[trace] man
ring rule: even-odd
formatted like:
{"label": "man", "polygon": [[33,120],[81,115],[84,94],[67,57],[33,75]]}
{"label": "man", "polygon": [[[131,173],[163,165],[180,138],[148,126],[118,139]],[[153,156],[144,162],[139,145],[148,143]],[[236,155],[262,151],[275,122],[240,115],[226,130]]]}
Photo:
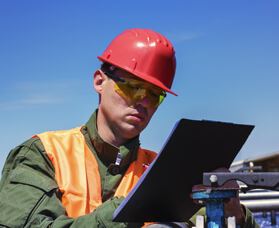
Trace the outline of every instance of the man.
{"label": "man", "polygon": [[[151,163],[156,153],[140,148],[139,135],[147,125],[160,104],[164,99],[167,92],[175,95],[171,88],[175,72],[175,54],[172,44],[162,35],[151,30],[143,29],[131,29],[125,31],[114,39],[101,56],[97,57],[102,61],[102,67],[94,73],[94,88],[99,96],[99,106],[85,125],[71,130],[47,132],[34,136],[10,152],[3,170],[0,188],[0,224],[6,227],[79,227],[125,227],[133,224],[116,223],[111,222],[113,212],[136,183],[145,170],[146,165]],[[134,224],[132,225],[139,227],[143,224]]]}

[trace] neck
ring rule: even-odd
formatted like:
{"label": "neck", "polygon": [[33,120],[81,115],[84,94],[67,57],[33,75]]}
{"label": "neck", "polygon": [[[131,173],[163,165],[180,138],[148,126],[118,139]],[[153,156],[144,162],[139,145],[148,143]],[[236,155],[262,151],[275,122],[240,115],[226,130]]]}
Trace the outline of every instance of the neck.
{"label": "neck", "polygon": [[106,142],[114,146],[118,147],[126,143],[127,141],[127,139],[122,138],[119,133],[118,135],[112,127],[111,127],[107,121],[106,117],[104,116],[102,112],[98,112],[97,119],[97,128],[99,136]]}

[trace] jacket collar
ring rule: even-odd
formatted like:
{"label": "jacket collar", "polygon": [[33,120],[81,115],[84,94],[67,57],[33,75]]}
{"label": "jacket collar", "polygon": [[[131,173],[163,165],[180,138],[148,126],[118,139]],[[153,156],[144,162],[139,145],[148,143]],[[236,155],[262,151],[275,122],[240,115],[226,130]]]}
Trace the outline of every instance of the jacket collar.
{"label": "jacket collar", "polygon": [[107,166],[108,166],[113,163],[116,163],[118,153],[120,153],[121,157],[120,168],[125,168],[129,166],[129,164],[137,158],[137,152],[140,146],[139,137],[136,137],[132,139],[123,145],[122,144],[119,148],[104,141],[99,135],[97,129],[97,116],[98,110],[96,110],[92,115],[86,124],[85,127],[89,135],[90,140],[100,160]]}

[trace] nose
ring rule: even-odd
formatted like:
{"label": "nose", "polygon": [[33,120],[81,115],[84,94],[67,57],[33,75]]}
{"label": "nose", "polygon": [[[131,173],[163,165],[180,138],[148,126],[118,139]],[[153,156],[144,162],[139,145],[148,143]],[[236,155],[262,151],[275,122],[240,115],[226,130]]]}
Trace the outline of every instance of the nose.
{"label": "nose", "polygon": [[150,104],[150,99],[148,97],[148,91],[146,89],[142,88],[143,89],[139,89],[141,90],[137,92],[136,101],[137,104],[141,104],[144,107],[149,107],[151,103]]}
{"label": "nose", "polygon": [[134,108],[143,116],[144,116],[144,119],[149,116],[149,109],[141,102],[136,103],[134,104]]}

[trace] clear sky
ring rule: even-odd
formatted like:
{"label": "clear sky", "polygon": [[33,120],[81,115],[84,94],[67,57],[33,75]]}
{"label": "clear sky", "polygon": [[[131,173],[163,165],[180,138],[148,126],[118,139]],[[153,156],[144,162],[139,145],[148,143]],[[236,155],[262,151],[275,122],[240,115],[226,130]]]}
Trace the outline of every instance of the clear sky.
{"label": "clear sky", "polygon": [[68,129],[84,124],[96,108],[98,101],[92,86],[92,74],[101,63],[95,58],[103,51],[110,40],[126,28],[151,28],[167,36],[175,46],[177,59],[177,67],[176,78],[172,88],[179,96],[168,96],[141,137],[143,147],[158,151],[177,120],[181,118],[204,119],[252,124],[256,127],[236,159],[244,159],[272,152],[279,151],[279,43],[279,1],[275,0],[223,0],[201,1],[196,0],[152,1],[145,0],[139,1],[123,0],[119,1],[25,0],[0,0],[0,75],[1,79],[0,98],[0,124],[1,128],[0,169],[10,150],[33,135],[48,130]]}

